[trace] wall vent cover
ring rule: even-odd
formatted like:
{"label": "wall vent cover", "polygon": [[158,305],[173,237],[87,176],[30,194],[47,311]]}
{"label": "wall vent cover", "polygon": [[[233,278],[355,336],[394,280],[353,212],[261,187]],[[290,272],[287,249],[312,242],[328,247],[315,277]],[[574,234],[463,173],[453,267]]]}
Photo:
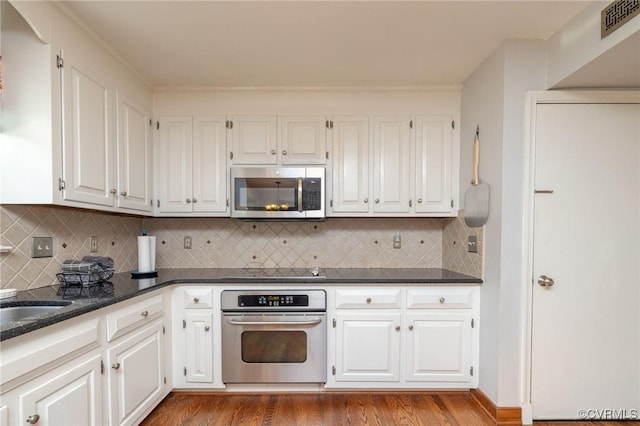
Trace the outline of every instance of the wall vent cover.
{"label": "wall vent cover", "polygon": [[601,38],[604,38],[612,33],[634,17],[640,13],[640,0],[615,0],[601,11]]}

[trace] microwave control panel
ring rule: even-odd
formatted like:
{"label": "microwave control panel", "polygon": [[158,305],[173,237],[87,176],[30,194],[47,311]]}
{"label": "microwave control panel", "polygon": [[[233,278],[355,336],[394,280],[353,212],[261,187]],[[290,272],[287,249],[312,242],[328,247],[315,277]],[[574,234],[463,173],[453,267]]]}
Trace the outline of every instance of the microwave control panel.
{"label": "microwave control panel", "polygon": [[303,185],[302,210],[306,211],[313,210],[322,210],[322,180],[318,178],[303,178]]}

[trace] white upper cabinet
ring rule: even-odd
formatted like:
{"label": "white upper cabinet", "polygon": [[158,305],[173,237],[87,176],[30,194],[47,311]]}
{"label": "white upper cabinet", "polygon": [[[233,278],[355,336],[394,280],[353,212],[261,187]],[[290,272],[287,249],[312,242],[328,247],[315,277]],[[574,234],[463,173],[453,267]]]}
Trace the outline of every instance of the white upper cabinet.
{"label": "white upper cabinet", "polygon": [[226,146],[225,116],[198,116],[196,117],[163,117],[159,119],[157,167],[158,194],[157,213],[205,213],[213,215],[220,214],[224,215],[228,214]]}
{"label": "white upper cabinet", "polygon": [[284,116],[280,118],[280,146],[281,164],[286,165],[313,164],[326,164],[327,132],[328,122],[324,116]]}
{"label": "white upper cabinet", "polygon": [[119,191],[117,201],[119,207],[148,212],[152,211],[152,184],[151,180],[152,172],[152,157],[150,115],[143,107],[136,105],[134,101],[130,100],[124,95],[118,94],[117,98],[118,122],[117,156],[118,184]]}
{"label": "white upper cabinet", "polygon": [[373,153],[374,159],[374,197],[373,213],[410,213],[411,175],[411,169],[410,165],[412,136],[411,127],[411,118],[407,116],[391,116],[387,117],[374,117],[374,149]]}
{"label": "white upper cabinet", "polygon": [[332,121],[332,198],[329,206],[334,214],[345,213],[369,213],[369,184],[370,180],[369,155],[369,116],[335,116]]}
{"label": "white upper cabinet", "polygon": [[277,164],[278,160],[277,133],[276,120],[276,116],[233,116],[227,124],[231,136],[230,143],[230,157],[233,165],[272,164]]}
{"label": "white upper cabinet", "polygon": [[452,132],[453,128],[453,120],[451,116],[417,116],[415,122],[416,137],[415,144],[416,148],[415,163],[415,213],[453,213],[452,180],[452,172],[453,164],[452,160],[453,146]]}
{"label": "white upper cabinet", "polygon": [[328,123],[324,116],[315,115],[305,116],[272,116],[234,116],[226,123],[230,133],[230,158],[233,165],[303,165],[326,164],[327,130]]}

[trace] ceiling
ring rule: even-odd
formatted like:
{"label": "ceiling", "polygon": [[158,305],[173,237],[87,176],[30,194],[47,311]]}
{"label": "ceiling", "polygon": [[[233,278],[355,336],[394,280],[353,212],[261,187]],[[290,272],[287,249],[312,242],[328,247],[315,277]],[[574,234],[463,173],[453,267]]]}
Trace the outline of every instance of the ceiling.
{"label": "ceiling", "polygon": [[94,0],[90,1],[62,1],[62,5],[82,20],[153,86],[280,87],[305,87],[314,86],[351,87],[459,85],[463,83],[477,66],[507,39],[546,39],[588,5],[589,1],[326,1],[138,1]]}

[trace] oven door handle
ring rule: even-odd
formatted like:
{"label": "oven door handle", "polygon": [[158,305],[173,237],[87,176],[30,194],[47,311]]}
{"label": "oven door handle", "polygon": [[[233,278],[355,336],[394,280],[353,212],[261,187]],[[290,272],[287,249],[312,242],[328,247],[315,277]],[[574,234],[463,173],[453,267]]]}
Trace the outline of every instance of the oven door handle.
{"label": "oven door handle", "polygon": [[232,319],[227,319],[227,323],[234,325],[316,325],[321,323],[323,319],[319,318],[318,319],[301,321],[240,321]]}

